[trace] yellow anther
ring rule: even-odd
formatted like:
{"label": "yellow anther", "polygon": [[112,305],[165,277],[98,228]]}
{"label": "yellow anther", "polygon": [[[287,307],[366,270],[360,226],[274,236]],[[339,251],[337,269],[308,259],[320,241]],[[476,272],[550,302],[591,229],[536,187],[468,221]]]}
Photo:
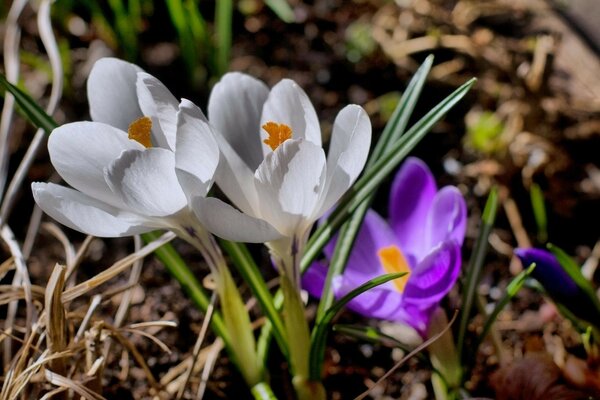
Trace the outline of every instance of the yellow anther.
{"label": "yellow anther", "polygon": [[403,292],[410,275],[410,267],[403,254],[397,246],[392,245],[380,249],[377,254],[386,273],[391,273],[406,272],[406,275],[400,278],[393,280],[393,282],[399,292]]}
{"label": "yellow anther", "polygon": [[128,138],[136,141],[141,144],[147,148],[152,147],[151,137],[152,121],[150,117],[144,116],[136,120],[131,123],[128,128]]}
{"label": "yellow anther", "polygon": [[291,139],[292,135],[292,128],[285,124],[279,124],[275,122],[269,121],[261,127],[268,133],[269,137],[262,142],[268,145],[274,152],[285,140]]}

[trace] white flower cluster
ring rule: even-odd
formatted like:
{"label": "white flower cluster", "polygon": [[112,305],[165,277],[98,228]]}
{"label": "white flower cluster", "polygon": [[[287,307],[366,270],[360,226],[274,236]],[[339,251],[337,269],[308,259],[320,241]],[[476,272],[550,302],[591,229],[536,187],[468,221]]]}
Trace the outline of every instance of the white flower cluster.
{"label": "white flower cluster", "polygon": [[[335,204],[351,186],[364,167],[371,141],[371,125],[366,112],[358,105],[350,105],[341,110],[335,121],[327,156],[322,147],[320,125],[314,108],[304,91],[292,80],[282,80],[270,90],[264,83],[242,73],[228,73],[216,84],[209,99],[207,119],[199,108],[186,99],[178,101],[160,81],[134,65],[117,59],[105,58],[95,63],[88,81],[88,95],[92,122],[76,122],[64,125],[52,131],[48,145],[51,162],[70,188],[50,183],[33,183],[32,188],[36,201],[43,210],[61,223],[84,233],[102,237],[118,237],[141,233],[161,228],[170,229],[184,237],[195,230],[204,228],[220,237],[240,242],[268,242],[274,254],[291,250],[281,248],[305,239],[313,223]],[[207,194],[214,181],[232,202],[233,206]]]}

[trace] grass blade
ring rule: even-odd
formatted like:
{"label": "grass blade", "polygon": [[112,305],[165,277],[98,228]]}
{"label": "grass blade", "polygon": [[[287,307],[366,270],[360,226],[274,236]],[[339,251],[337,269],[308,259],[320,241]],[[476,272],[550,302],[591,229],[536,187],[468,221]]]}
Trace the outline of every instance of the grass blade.
{"label": "grass blade", "polygon": [[295,18],[294,13],[292,9],[286,0],[265,0],[265,4],[283,21],[287,23],[291,23],[295,22]]}
{"label": "grass blade", "polygon": [[310,380],[320,382],[321,378],[326,341],[331,322],[338,312],[342,310],[345,305],[353,299],[363,293],[373,288],[392,280],[397,279],[407,274],[405,273],[390,273],[372,279],[354,289],[344,296],[330,307],[324,316],[317,324],[313,330],[311,337],[309,362]]}
{"label": "grass blade", "polygon": [[272,296],[256,264],[252,258],[248,250],[244,244],[221,240],[220,239],[219,244],[227,253],[243,279],[250,287],[254,295],[258,301],[264,314],[272,324],[273,333],[283,354],[287,359],[288,351],[288,344],[286,339],[285,330],[282,320],[274,304]]}
{"label": "grass blade", "polygon": [[[210,306],[210,298],[205,292],[201,284],[172,245],[167,243],[156,250],[155,253],[157,257],[165,266],[171,275],[176,278],[195,305],[205,313]],[[211,320],[211,326],[215,333],[222,338],[227,348],[231,348],[231,338],[226,328],[221,313],[215,310]],[[141,235],[144,242],[148,243],[160,237],[159,233],[151,232]]]}
{"label": "grass blade", "polygon": [[482,216],[482,223],[476,243],[468,265],[466,280],[466,286],[463,292],[462,311],[459,328],[458,341],[457,343],[459,356],[464,360],[464,341],[471,310],[474,303],[476,293],[477,285],[479,281],[484,260],[487,252],[488,238],[494,224],[498,207],[498,197],[497,188],[493,187],[489,195]]}
{"label": "grass blade", "polygon": [[395,168],[441,118],[459,101],[464,97],[477,80],[473,78],[460,87],[436,106],[422,118],[404,135],[389,147],[389,151],[377,161],[373,165],[355,184],[343,198],[337,208],[315,232],[311,237],[307,246],[301,265],[301,270],[304,271],[316,257],[325,245],[333,236],[337,230],[360,205]]}
{"label": "grass blade", "polygon": [[[433,62],[433,56],[428,56],[411,80],[394,111],[390,120],[386,125],[365,167],[365,171],[370,170],[379,158],[388,152],[389,145],[401,137],[411,116]],[[332,304],[334,300],[334,294],[331,287],[334,278],[342,274],[351,252],[355,240],[370,205],[375,195],[375,189],[360,205],[349,220],[345,222],[340,231],[340,235],[331,260],[318,308],[316,320],[320,320]]]}
{"label": "grass blade", "polygon": [[8,82],[4,75],[0,73],[0,84],[9,92],[14,96],[15,100],[26,116],[32,123],[36,127],[44,129],[48,133],[58,126],[54,119],[47,114],[31,97],[18,87]]}
{"label": "grass blade", "polygon": [[222,75],[228,70],[232,40],[232,24],[233,4],[232,0],[219,0],[216,5],[215,17],[216,33],[217,42],[216,43],[216,59],[217,71],[218,77]]}
{"label": "grass blade", "polygon": [[531,184],[530,192],[530,196],[533,212],[537,227],[538,237],[538,242],[545,243],[548,237],[547,228],[547,215],[544,200],[544,196],[542,191],[538,184]]}
{"label": "grass blade", "polygon": [[472,345],[473,353],[475,353],[487,335],[492,325],[495,321],[500,313],[504,308],[517,294],[524,285],[536,266],[537,265],[533,264],[515,276],[507,286],[505,295],[502,298],[496,305],[493,310],[486,319],[483,329],[474,346]]}

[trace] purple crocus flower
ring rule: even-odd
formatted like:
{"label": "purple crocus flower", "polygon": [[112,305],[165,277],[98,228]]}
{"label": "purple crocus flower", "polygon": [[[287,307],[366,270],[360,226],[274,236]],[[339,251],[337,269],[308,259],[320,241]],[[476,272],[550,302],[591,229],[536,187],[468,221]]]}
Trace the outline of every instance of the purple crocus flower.
{"label": "purple crocus flower", "polygon": [[[352,250],[345,271],[333,284],[336,299],[371,279],[386,273],[397,272],[409,272],[405,276],[365,292],[350,302],[348,308],[368,317],[402,322],[414,327],[424,338],[432,314],[442,299],[450,290],[458,278],[461,266],[461,250],[466,228],[466,206],[464,198],[456,187],[448,186],[438,190],[433,176],[424,162],[416,158],[408,158],[396,176],[391,189],[389,205],[389,223],[371,209],[367,213]],[[316,261],[303,276],[303,287],[316,297],[321,295],[326,277],[328,265],[327,261]],[[328,260],[332,257],[335,246],[335,238],[323,249]]]}
{"label": "purple crocus flower", "polygon": [[526,268],[534,262],[537,267],[532,271],[531,276],[539,282],[547,293],[555,302],[564,306],[574,315],[579,318],[583,319],[600,327],[600,316],[595,305],[592,301],[572,279],[561,266],[554,254],[547,250],[534,248],[518,248],[514,252]]}

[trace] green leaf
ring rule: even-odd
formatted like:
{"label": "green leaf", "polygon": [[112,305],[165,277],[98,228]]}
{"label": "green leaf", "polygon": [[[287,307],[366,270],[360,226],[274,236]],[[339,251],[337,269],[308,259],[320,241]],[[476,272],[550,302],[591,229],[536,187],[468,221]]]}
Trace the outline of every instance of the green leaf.
{"label": "green leaf", "polygon": [[278,311],[274,304],[272,296],[262,276],[258,267],[254,261],[245,245],[224,240],[219,240],[219,244],[228,254],[245,282],[249,285],[263,312],[272,325],[274,335],[284,356],[288,358],[288,347],[285,329],[282,320]]}
{"label": "green leaf", "polygon": [[127,10],[122,0],[108,0],[108,3],[114,15],[114,27],[120,39],[121,45],[125,52],[129,60],[133,60],[137,59],[138,49],[137,33],[136,29],[139,23],[138,21],[132,20],[132,16],[127,13]]}
{"label": "green leaf", "polygon": [[290,359],[291,369],[294,377],[304,381],[308,375],[309,367],[309,360],[307,350],[310,345],[310,336],[308,324],[305,314],[305,309],[300,296],[294,285],[286,275],[281,275],[281,288],[283,295],[283,310],[285,326],[287,330]]}
{"label": "green leaf", "polygon": [[488,238],[494,224],[497,212],[498,204],[498,196],[497,189],[495,186],[490,192],[482,216],[482,223],[479,234],[477,239],[467,268],[466,285],[463,292],[463,298],[457,346],[459,355],[464,361],[465,357],[463,353],[465,336],[470,315],[475,299],[477,286],[479,282],[485,256],[487,252]]}
{"label": "green leaf", "polygon": [[217,72],[219,76],[224,74],[228,70],[229,66],[230,54],[232,42],[232,26],[233,4],[232,0],[219,0],[216,5],[215,15],[216,35],[216,56]]}
{"label": "green leaf", "polygon": [[287,23],[291,23],[295,22],[295,17],[294,13],[292,9],[286,0],[265,0],[265,4],[283,21]]}
{"label": "green leaf", "polygon": [[547,217],[545,205],[544,200],[544,196],[542,191],[538,184],[532,183],[530,190],[530,196],[533,212],[537,227],[538,236],[538,240],[543,243],[546,242],[548,236],[547,231]]}
{"label": "green leaf", "polygon": [[[411,116],[433,62],[433,56],[428,56],[409,83],[406,90],[398,103],[390,120],[386,125],[365,167],[365,171],[372,169],[376,162],[383,155],[389,153],[390,145],[401,137]],[[342,274],[361,226],[364,218],[375,195],[375,190],[366,197],[349,220],[345,222],[340,231],[339,238],[332,257],[318,308],[316,320],[320,320],[334,301],[334,294],[330,287],[334,278]]]}
{"label": "green leaf", "polygon": [[[180,284],[185,292],[198,308],[205,313],[210,303],[210,298],[205,292],[197,278],[171,244],[167,243],[155,251],[157,258],[164,264],[168,271]],[[226,328],[221,314],[216,309],[211,320],[211,326],[215,333],[223,339],[226,347],[231,349],[231,338]],[[143,240],[148,243],[156,239],[160,236],[158,232],[152,232],[141,235]]]}
{"label": "green leaf", "polygon": [[54,129],[58,126],[54,119],[47,114],[31,97],[19,88],[10,83],[3,74],[0,74],[0,84],[9,92],[14,96],[16,102],[33,125],[44,130],[49,134]]}
{"label": "green leaf", "polygon": [[325,245],[329,242],[337,230],[360,205],[397,166],[405,157],[443,116],[466,95],[466,94],[477,80],[473,78],[452,93],[430,111],[414,125],[398,140],[390,145],[389,151],[376,161],[370,169],[366,171],[362,176],[341,200],[339,205],[310,238],[300,266],[303,272],[317,256]]}
{"label": "green leaf", "polygon": [[[413,351],[414,347],[402,342],[395,338],[380,331],[374,327],[357,325],[336,324],[331,328],[335,333],[340,333],[373,343],[392,348],[399,348],[406,352]],[[426,357],[420,354],[419,359],[430,367],[431,367],[431,363]]]}
{"label": "green leaf", "polygon": [[321,380],[326,341],[330,326],[333,319],[337,314],[350,301],[361,294],[373,288],[395,279],[401,278],[407,273],[390,273],[372,279],[354,289],[344,296],[330,307],[326,313],[316,325],[312,333],[310,345],[310,380],[317,381]]}
{"label": "green leaf", "polygon": [[522,271],[510,281],[510,282],[507,286],[505,294],[495,306],[492,312],[487,317],[482,331],[477,339],[475,346],[472,346],[473,350],[473,353],[475,353],[487,335],[492,325],[495,321],[499,314],[510,301],[514,298],[524,285],[527,280],[537,265],[533,264],[526,269]]}
{"label": "green leaf", "polygon": [[235,340],[231,340],[232,352],[235,355],[234,360],[248,385],[253,387],[263,381],[264,377],[264,365],[260,364],[258,359],[256,343],[248,310],[246,310],[245,305],[238,288],[231,276],[229,269],[225,266],[219,273],[219,278],[222,282],[217,289],[219,294],[223,319],[228,332]]}

